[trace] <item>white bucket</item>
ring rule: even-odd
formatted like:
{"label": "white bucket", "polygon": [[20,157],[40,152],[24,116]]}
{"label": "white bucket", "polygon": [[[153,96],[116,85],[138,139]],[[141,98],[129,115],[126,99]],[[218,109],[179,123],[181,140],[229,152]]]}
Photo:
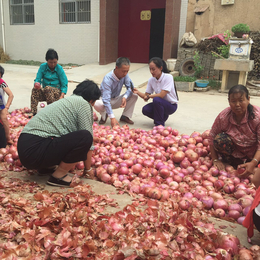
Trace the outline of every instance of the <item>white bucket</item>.
{"label": "white bucket", "polygon": [[167,59],[167,66],[170,71],[174,71],[175,66],[177,59]]}

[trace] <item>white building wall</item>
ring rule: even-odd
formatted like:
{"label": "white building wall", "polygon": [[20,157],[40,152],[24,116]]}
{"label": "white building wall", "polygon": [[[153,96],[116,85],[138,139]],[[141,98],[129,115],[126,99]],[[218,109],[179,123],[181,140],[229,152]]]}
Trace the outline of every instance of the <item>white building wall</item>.
{"label": "white building wall", "polygon": [[91,23],[87,24],[59,24],[59,0],[34,0],[35,24],[33,25],[10,25],[9,0],[4,0],[4,11],[6,46],[6,53],[10,55],[11,59],[16,60],[31,60],[45,62],[45,54],[48,48],[53,48],[58,52],[59,58],[59,63],[68,63],[85,64],[99,61],[99,0],[91,0]]}
{"label": "white building wall", "polygon": [[182,38],[182,37],[186,31],[186,24],[187,14],[188,4],[188,0],[181,0],[181,12],[180,19],[179,36],[179,44],[181,40]]}

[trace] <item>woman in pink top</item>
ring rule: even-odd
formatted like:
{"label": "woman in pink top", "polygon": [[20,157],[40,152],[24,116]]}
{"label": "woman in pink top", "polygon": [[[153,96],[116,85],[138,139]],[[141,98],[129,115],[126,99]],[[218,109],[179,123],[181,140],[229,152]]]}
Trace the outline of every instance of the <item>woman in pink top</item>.
{"label": "woman in pink top", "polygon": [[248,91],[246,87],[242,85],[236,85],[229,90],[228,99],[230,107],[226,108],[217,116],[210,132],[210,147],[212,159],[215,166],[220,170],[225,170],[224,163],[230,164],[234,167],[243,168],[245,169],[239,177],[245,178],[252,174],[256,173],[253,178],[260,184],[260,169],[256,168],[260,160],[260,108],[250,104],[250,99]]}

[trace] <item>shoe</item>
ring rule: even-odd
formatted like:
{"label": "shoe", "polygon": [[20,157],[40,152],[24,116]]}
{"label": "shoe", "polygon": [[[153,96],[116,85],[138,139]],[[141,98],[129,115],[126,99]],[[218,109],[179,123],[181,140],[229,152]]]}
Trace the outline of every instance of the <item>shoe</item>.
{"label": "shoe", "polygon": [[99,124],[105,124],[107,120],[108,116],[108,114],[106,112],[105,119],[105,120],[102,119],[102,115],[100,121],[99,120]]}
{"label": "shoe", "polygon": [[56,178],[52,176],[50,176],[49,180],[47,182],[48,185],[60,187],[70,187],[71,181],[69,182],[62,180],[69,174],[67,174],[61,178]]}
{"label": "shoe", "polygon": [[55,166],[52,167],[39,169],[38,171],[38,175],[41,176],[52,175],[55,171],[57,167]]}
{"label": "shoe", "polygon": [[129,124],[134,124],[134,122],[127,117],[123,115],[122,115],[120,119],[121,122],[125,122]]}

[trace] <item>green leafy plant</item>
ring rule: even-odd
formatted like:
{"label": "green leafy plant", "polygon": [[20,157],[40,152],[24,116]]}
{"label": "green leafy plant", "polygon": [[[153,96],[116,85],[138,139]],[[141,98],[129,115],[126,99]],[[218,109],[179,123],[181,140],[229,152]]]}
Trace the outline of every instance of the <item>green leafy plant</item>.
{"label": "green leafy plant", "polygon": [[234,25],[231,30],[233,33],[241,32],[242,33],[249,33],[250,31],[250,29],[248,25],[246,24],[240,23],[235,25]]}
{"label": "green leafy plant", "polygon": [[213,79],[209,79],[209,82],[208,87],[209,85],[212,89],[216,89],[216,90],[220,89],[221,86],[221,82],[217,80]]}
{"label": "green leafy plant", "polygon": [[196,77],[186,76],[176,76],[175,78],[174,76],[174,81],[179,82],[192,82],[196,81],[197,78]]}
{"label": "green leafy plant", "polygon": [[226,59],[227,59],[229,55],[229,51],[230,45],[229,44],[227,45],[223,45],[219,47],[218,46],[218,51],[220,55]]}
{"label": "green leafy plant", "polygon": [[224,44],[217,48],[217,53],[212,52],[212,55],[217,58],[220,56],[223,58],[227,59],[229,55],[230,44],[228,43],[231,36],[231,34],[228,30],[223,33],[225,41],[228,44]]}
{"label": "green leafy plant", "polygon": [[200,56],[198,51],[195,51],[195,55],[193,57],[194,61],[194,65],[195,77],[197,77],[198,78],[203,70],[204,70],[204,66],[201,65],[201,61]]}

